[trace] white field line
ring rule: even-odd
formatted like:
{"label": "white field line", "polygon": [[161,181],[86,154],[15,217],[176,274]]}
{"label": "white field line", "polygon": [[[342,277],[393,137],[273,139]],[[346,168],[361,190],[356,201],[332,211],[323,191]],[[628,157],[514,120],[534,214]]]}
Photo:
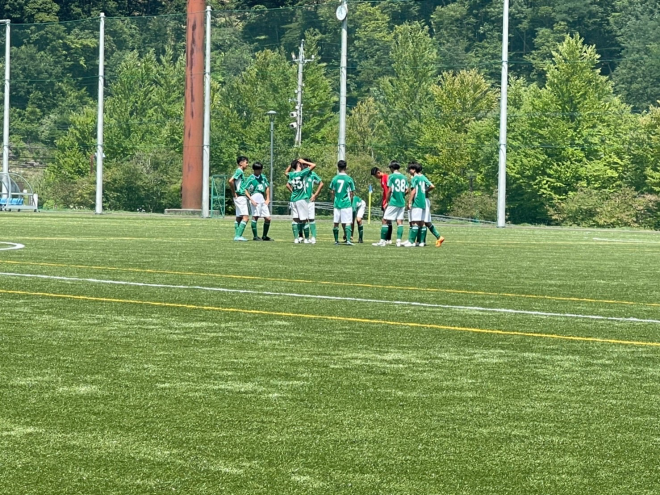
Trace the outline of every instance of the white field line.
{"label": "white field line", "polygon": [[632,239],[620,239],[604,238],[594,237],[593,240],[597,241],[616,242],[623,243],[640,244],[644,244],[659,245],[660,242],[656,242],[644,240]]}
{"label": "white field line", "polygon": [[8,247],[4,247],[0,246],[0,251],[4,251],[13,250],[23,249],[25,247],[24,245],[19,243],[5,242],[0,241],[0,245],[8,245]]}
{"label": "white field line", "polygon": [[83,282],[103,284],[175,289],[213,291],[217,292],[247,294],[266,296],[282,296],[309,299],[342,301],[422,307],[466,311],[491,312],[496,313],[517,314],[546,317],[554,317],[610,321],[660,324],[660,320],[654,319],[644,319],[632,317],[611,317],[599,315],[589,315],[566,313],[560,313],[500,308],[491,308],[475,306],[449,305],[407,301],[373,299],[304,294],[281,292],[262,291],[216,287],[160,284],[98,279],[56,276],[37,274],[30,274],[6,272],[0,272],[0,276],[13,277],[33,278],[71,282]]}

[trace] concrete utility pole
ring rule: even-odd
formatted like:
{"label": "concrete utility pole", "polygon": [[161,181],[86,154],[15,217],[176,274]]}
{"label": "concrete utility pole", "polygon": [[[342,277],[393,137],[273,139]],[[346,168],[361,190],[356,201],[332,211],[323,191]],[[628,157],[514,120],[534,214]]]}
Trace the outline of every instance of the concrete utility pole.
{"label": "concrete utility pole", "polygon": [[302,99],[304,83],[303,82],[303,73],[305,64],[314,60],[314,56],[310,59],[305,59],[304,50],[304,45],[305,41],[304,38],[301,42],[299,50],[299,55],[297,59],[294,56],[294,62],[298,62],[298,84],[296,93],[297,97],[296,111],[291,113],[291,117],[296,117],[296,136],[294,142],[295,146],[300,146],[302,141],[303,110],[303,103]]}
{"label": "concrete utility pole", "polygon": [[205,0],[188,0],[187,5],[186,79],[185,97],[183,154],[182,195],[182,209],[195,210],[201,210],[202,203],[203,149],[204,99],[204,34]]}
{"label": "concrete utility pole", "polygon": [[210,128],[211,76],[211,6],[206,6],[206,41],[205,48],[204,103],[203,160],[202,200],[202,217],[207,219],[210,215],[210,200],[209,196],[210,180]]}
{"label": "concrete utility pole", "polygon": [[500,116],[499,159],[498,188],[497,213],[497,228],[504,228],[506,221],[506,168],[507,146],[507,117],[508,73],[508,41],[509,19],[509,0],[504,0],[503,15],[502,52],[501,87]]}
{"label": "concrete utility pole", "polygon": [[347,66],[347,49],[348,37],[347,14],[348,12],[346,0],[342,0],[341,4],[336,11],[336,18],[342,22],[341,35],[341,50],[340,73],[340,108],[339,125],[338,148],[338,160],[345,160],[346,154],[346,102]]}
{"label": "concrete utility pole", "polygon": [[6,27],[5,38],[5,70],[4,93],[4,107],[3,130],[2,172],[3,174],[7,174],[9,171],[8,165],[9,157],[9,122],[10,100],[10,50],[11,46],[10,25],[11,27],[10,20],[2,20],[0,23],[4,23]]}
{"label": "concrete utility pole", "polygon": [[95,214],[102,214],[103,210],[103,176],[104,152],[104,87],[105,83],[104,68],[104,44],[105,22],[105,17],[104,13],[100,13],[99,50],[99,66],[97,120],[97,140],[96,163],[96,187],[95,210]]}

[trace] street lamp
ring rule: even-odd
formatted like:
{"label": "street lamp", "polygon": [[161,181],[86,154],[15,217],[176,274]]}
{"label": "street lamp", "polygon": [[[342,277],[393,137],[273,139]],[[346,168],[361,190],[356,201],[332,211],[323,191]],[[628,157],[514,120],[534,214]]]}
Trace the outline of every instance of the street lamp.
{"label": "street lamp", "polygon": [[270,188],[271,212],[274,214],[274,174],[273,170],[274,160],[274,122],[277,111],[271,110],[266,113],[270,119]]}

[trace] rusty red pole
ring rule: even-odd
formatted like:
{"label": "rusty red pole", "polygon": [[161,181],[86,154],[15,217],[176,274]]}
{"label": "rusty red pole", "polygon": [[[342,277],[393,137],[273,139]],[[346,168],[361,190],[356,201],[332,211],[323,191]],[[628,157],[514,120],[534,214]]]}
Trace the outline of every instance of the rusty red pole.
{"label": "rusty red pole", "polygon": [[202,191],[203,147],[203,127],[204,79],[204,22],[205,0],[188,0],[187,5],[186,79],[184,120],[183,161],[182,192],[182,209],[201,209]]}

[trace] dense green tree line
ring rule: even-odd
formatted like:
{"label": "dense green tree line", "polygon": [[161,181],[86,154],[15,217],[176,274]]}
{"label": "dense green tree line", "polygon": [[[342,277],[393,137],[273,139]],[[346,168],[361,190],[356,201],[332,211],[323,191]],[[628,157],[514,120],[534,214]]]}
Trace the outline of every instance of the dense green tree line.
{"label": "dense green tree line", "polygon": [[[660,7],[652,0],[547,0],[511,3],[508,216],[513,222],[568,223],[602,226],[631,225],[657,227],[660,180]],[[160,210],[179,202],[184,80],[185,0],[103,0],[0,0],[0,11],[13,22],[12,59],[12,162],[34,161],[48,165],[38,184],[50,206],[91,206],[93,199],[93,165],[99,12],[107,14],[106,195],[110,208]],[[476,0],[349,2],[349,83],[348,158],[359,187],[367,188],[369,167],[386,164],[389,159],[419,160],[439,187],[434,202],[438,212],[491,219],[497,178],[501,1]],[[238,153],[266,162],[269,144],[267,110],[276,110],[276,162],[279,171],[297,154],[317,159],[320,171],[330,176],[336,156],[339,25],[334,17],[335,1],[213,1],[212,168],[215,174],[229,172]],[[304,37],[308,56],[316,56],[305,68],[303,147],[295,150],[288,115],[293,108],[297,66],[290,59]],[[278,176],[276,198],[287,196]]]}

